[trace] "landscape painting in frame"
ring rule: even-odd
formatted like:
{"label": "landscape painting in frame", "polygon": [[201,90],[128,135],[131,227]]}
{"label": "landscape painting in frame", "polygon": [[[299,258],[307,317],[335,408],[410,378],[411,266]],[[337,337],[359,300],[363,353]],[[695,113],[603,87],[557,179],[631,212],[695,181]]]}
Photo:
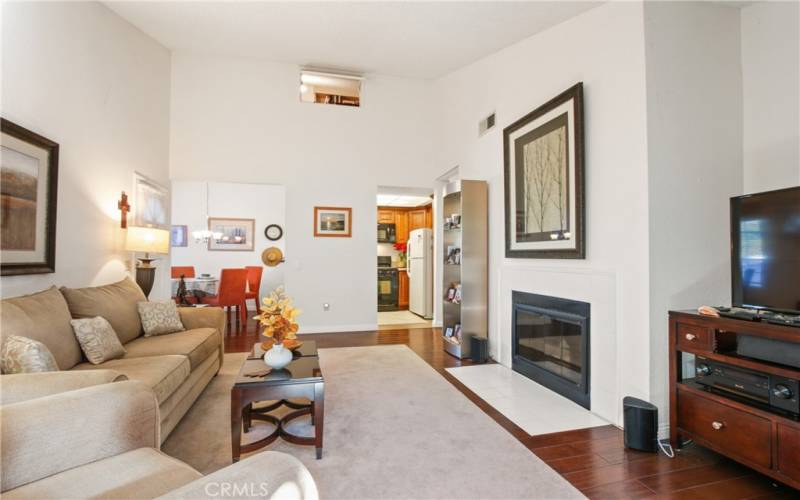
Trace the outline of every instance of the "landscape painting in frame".
{"label": "landscape painting in frame", "polygon": [[583,99],[582,82],[564,92],[504,129],[504,155],[506,254],[507,258],[585,258],[584,189]]}
{"label": "landscape painting in frame", "polygon": [[0,266],[4,275],[55,273],[56,214],[59,146],[55,142],[2,118],[0,146]]}
{"label": "landscape painting in frame", "polygon": [[314,237],[351,237],[352,233],[352,209],[347,207],[314,207]]}
{"label": "landscape painting in frame", "polygon": [[134,226],[159,228],[160,229],[170,230],[169,217],[169,212],[170,202],[168,189],[157,182],[140,173],[134,172],[134,198],[133,202]]}
{"label": "landscape painting in frame", "polygon": [[211,238],[208,243],[208,249],[212,251],[254,251],[255,223],[255,219],[227,218],[217,218],[209,217],[209,230],[213,233],[218,233],[221,235],[219,239]]}

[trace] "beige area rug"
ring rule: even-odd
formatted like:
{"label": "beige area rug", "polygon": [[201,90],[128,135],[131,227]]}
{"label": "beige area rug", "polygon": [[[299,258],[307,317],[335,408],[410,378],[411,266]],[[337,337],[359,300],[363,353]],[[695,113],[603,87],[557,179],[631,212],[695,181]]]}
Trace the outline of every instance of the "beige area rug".
{"label": "beige area rug", "polygon": [[[265,449],[289,453],[302,461],[314,476],[322,498],[335,499],[364,498],[445,498],[450,499],[473,498],[488,499],[535,498],[552,499],[583,498],[580,493],[509,434],[405,345],[320,349],[320,361],[326,381],[324,457],[316,461],[313,447],[292,445],[280,439]],[[212,382],[165,443],[162,450],[207,474],[230,464],[229,391],[245,354],[227,354],[221,373]],[[267,423],[246,435],[248,441],[270,430]],[[296,432],[311,431],[307,422],[298,422]]]}

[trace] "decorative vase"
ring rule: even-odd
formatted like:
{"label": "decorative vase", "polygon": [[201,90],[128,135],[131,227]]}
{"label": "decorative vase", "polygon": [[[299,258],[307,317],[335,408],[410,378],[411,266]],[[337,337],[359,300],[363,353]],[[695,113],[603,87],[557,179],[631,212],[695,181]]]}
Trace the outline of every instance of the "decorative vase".
{"label": "decorative vase", "polygon": [[264,363],[276,370],[282,369],[291,362],[293,358],[292,351],[284,346],[282,342],[280,343],[275,343],[272,348],[267,351],[264,355]]}

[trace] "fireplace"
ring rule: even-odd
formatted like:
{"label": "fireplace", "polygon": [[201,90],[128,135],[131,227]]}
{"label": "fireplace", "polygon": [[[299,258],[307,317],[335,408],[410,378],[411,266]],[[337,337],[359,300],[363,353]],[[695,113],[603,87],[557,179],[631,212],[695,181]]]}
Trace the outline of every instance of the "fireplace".
{"label": "fireplace", "polygon": [[589,334],[590,304],[556,297],[513,291],[512,296],[512,369],[590,410],[589,374],[590,370]]}

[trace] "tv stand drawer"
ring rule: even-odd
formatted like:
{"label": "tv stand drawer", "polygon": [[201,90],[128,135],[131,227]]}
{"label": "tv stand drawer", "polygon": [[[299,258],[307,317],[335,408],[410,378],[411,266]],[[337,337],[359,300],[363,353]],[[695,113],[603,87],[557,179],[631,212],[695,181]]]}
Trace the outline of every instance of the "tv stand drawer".
{"label": "tv stand drawer", "polygon": [[771,468],[771,422],[767,419],[711,400],[685,390],[678,390],[678,426],[693,435],[700,444],[706,444],[733,457],[767,468]]}
{"label": "tv stand drawer", "polygon": [[711,351],[713,348],[713,336],[710,328],[684,323],[678,323],[676,331],[677,339],[677,344],[679,349],[696,350],[702,350]]}

